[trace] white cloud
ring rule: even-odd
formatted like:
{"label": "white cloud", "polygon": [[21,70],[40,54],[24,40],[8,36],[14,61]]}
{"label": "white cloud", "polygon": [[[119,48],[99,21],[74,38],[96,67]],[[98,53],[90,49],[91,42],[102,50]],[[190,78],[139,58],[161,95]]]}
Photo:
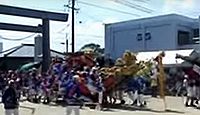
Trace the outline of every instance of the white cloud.
{"label": "white cloud", "polygon": [[195,10],[196,10],[196,5],[197,7],[198,1],[196,0],[165,0],[164,5],[162,9],[162,11],[166,13],[166,12],[169,13],[179,13],[183,14],[191,12]]}
{"label": "white cloud", "polygon": [[104,41],[104,25],[100,22],[87,21],[81,24],[77,24],[76,27],[76,50],[78,50],[84,45],[90,43],[96,43],[104,47],[104,42],[101,41]]}
{"label": "white cloud", "polygon": [[103,24],[100,22],[96,22],[88,21],[86,22],[81,24],[77,24],[76,27],[76,29],[77,33],[84,34],[90,34],[91,33],[95,34],[99,35],[97,34],[102,34],[102,32]]}
{"label": "white cloud", "polygon": [[[27,43],[31,44],[30,43],[32,44],[34,41],[33,37],[27,39],[26,40],[20,41],[11,41],[0,39],[0,42],[3,42],[3,50],[4,50],[17,46],[21,45],[23,43]],[[34,33],[28,33],[20,32],[10,31],[0,30],[0,35],[3,37],[14,39],[22,38],[33,34]]]}
{"label": "white cloud", "polygon": [[[75,39],[76,46],[76,50],[78,50],[84,45],[88,43],[95,43],[100,44],[103,48],[104,46],[104,24],[122,21],[123,20],[127,20],[136,18],[136,17],[125,14],[114,12],[108,10],[100,9],[96,9],[90,6],[88,10],[88,6],[82,6],[79,4],[81,7],[80,14],[82,13],[82,16],[78,15],[76,21],[85,17],[85,20],[83,19],[81,24],[76,23],[76,41]],[[193,10],[197,11],[198,7],[198,4],[200,0],[164,0],[161,3],[162,0],[157,0],[157,2],[153,0],[149,3],[152,3],[152,7],[154,6],[159,9],[163,9],[155,12],[155,15],[159,15],[157,14],[161,12],[167,13],[184,12],[190,12]],[[59,43],[64,42],[65,42],[66,38],[66,33],[69,33],[69,44],[71,43],[71,25],[70,25],[65,29],[62,28],[66,27],[70,22],[71,24],[71,17],[69,17],[69,21],[67,22],[57,22],[51,21],[50,26],[51,48],[59,51],[63,51],[65,48],[65,46]],[[30,25],[36,25],[42,22],[37,20],[32,19],[20,18],[4,16],[0,16],[0,22],[4,22],[19,23]],[[125,11],[130,12],[138,13],[139,12],[135,10],[113,2],[102,0],[94,0],[96,1],[91,0],[87,0],[88,3],[92,3],[95,2],[95,4],[101,3],[100,1],[102,1],[102,4],[108,7]],[[10,37],[17,38],[26,36],[31,34],[24,33],[14,32],[3,31],[0,31],[0,35],[6,36],[10,38]],[[63,9],[62,5],[64,0],[59,1],[59,3],[56,2],[55,7],[54,5],[55,1],[52,0],[49,4],[51,6],[48,6],[48,4],[41,3],[38,7],[50,8],[57,9]],[[18,42],[4,41],[4,49],[18,45],[22,43],[33,43],[33,38],[31,38],[26,40]],[[13,0],[0,0],[0,3],[5,4],[11,4],[11,1],[15,1]],[[27,7],[31,7],[32,6],[36,7],[37,6],[36,2],[33,2],[33,4],[27,4],[26,2]],[[87,12],[90,11],[89,13],[91,17],[86,16],[83,12]],[[142,17],[143,17],[147,16],[147,14],[141,13]],[[69,45],[69,50],[70,52],[71,50],[71,45]],[[41,1],[37,0],[38,4],[39,3]],[[154,4],[157,3],[157,6]],[[18,2],[21,0],[17,0]],[[164,6],[161,5],[164,4]],[[96,21],[99,20],[101,21]]]}
{"label": "white cloud", "polygon": [[119,22],[119,19],[113,17],[109,17],[111,18],[108,18],[103,21],[105,25],[106,24],[113,23],[115,22]]}
{"label": "white cloud", "polygon": [[[81,24],[76,24],[76,41],[75,39],[76,46],[76,50],[78,50],[84,45],[88,43],[95,43],[100,44],[103,48],[104,46],[104,27],[103,23],[110,23],[119,21],[118,18],[122,19],[128,19],[123,17],[125,15],[121,14],[122,16],[116,14],[120,14],[119,13],[115,12],[110,12],[115,14],[110,15],[109,10],[101,10],[99,9],[100,14],[95,11],[91,11],[90,14],[99,20],[99,16],[101,18],[102,22],[97,22],[91,19],[87,18],[87,20]],[[71,35],[71,26],[70,26],[66,29],[65,29],[61,32],[58,31],[62,30],[67,24],[68,23],[56,22],[51,21],[50,28],[50,33],[51,41],[50,39],[51,44],[51,48],[60,51],[62,51],[64,46],[59,43],[64,42],[65,42],[66,38],[66,33],[69,33],[69,38]],[[56,0],[50,0],[47,5],[46,2],[42,2],[38,0],[32,2],[28,1],[23,1],[23,3],[18,0],[0,0],[1,3],[4,4],[11,5],[15,4],[17,6],[22,6],[34,8],[36,7],[40,9],[40,8],[49,9],[63,9],[62,3],[63,5],[67,1],[65,0],[61,0],[57,3],[58,2],[55,3]],[[30,25],[36,25],[42,21],[36,21],[33,19],[21,18],[6,16],[2,16],[4,17],[0,17],[0,21],[2,22],[15,23],[20,23]],[[29,35],[25,33],[12,32],[4,31],[0,31],[0,35],[6,36],[10,38],[17,38],[27,36],[25,35]],[[3,40],[4,44],[4,49],[18,45],[22,43],[33,43],[33,38],[31,38],[26,40],[18,42],[7,41]],[[111,2],[105,3],[105,1],[103,0],[99,0],[104,2],[102,3],[109,7],[110,6],[115,7],[117,10],[119,6],[123,7],[119,5],[108,5],[112,3]],[[82,8],[81,6],[81,11],[85,11],[88,12],[88,7],[84,6]],[[69,23],[71,23],[71,17],[69,17]],[[69,39],[69,44],[70,44],[71,43],[71,39]],[[93,2],[93,0],[88,0],[89,2]],[[69,51],[72,47],[69,45]],[[98,3],[97,4],[102,2],[94,1]],[[117,18],[112,15],[118,16]],[[108,11],[108,13],[107,13],[103,11]],[[77,21],[79,17],[77,15]],[[100,15],[102,14],[107,14],[105,15]],[[42,4],[37,4],[40,3]],[[95,7],[90,7],[93,8]]]}

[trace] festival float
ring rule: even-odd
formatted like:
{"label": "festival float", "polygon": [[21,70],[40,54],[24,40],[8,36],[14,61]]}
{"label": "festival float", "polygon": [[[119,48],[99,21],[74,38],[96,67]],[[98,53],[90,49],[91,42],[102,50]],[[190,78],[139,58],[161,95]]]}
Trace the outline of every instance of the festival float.
{"label": "festival float", "polygon": [[[130,51],[126,51],[121,58],[118,58],[115,62],[114,66],[110,66],[96,67],[94,71],[98,71],[99,74],[102,79],[103,87],[104,87],[103,94],[103,104],[104,104],[108,103],[107,98],[111,93],[116,92],[121,92],[126,89],[124,88],[127,86],[127,82],[131,80],[133,78],[137,76],[143,76],[147,78],[148,79],[150,78],[150,74],[152,69],[152,64],[153,66],[152,60],[144,61],[138,61],[137,59],[137,55],[134,53]],[[73,69],[75,67],[79,67],[81,68],[85,66],[87,67],[94,68],[96,64],[96,62],[94,58],[89,54],[81,53],[73,53],[75,54],[70,54],[67,56],[65,61],[67,61],[69,68]],[[92,100],[92,102],[97,103],[98,103],[98,91],[91,91],[91,84],[89,84],[85,81],[85,77],[84,73],[79,73],[80,79],[79,85],[81,92],[81,94],[86,97]],[[123,99],[119,98],[121,96],[117,97],[119,100],[123,101]]]}
{"label": "festival float", "polygon": [[[151,61],[137,61],[136,54],[132,53],[134,52],[127,51],[123,54],[122,58],[118,58],[113,67],[112,65],[100,67],[96,68],[102,79],[103,85],[105,89],[104,92],[104,98],[111,94],[110,93],[118,91],[123,89],[126,85],[127,81],[136,76],[148,76],[150,73],[152,64]],[[67,58],[66,56],[66,59],[69,64],[71,69],[78,66],[81,67],[85,67],[83,66],[89,67],[91,68],[95,66],[96,63],[94,57],[89,53],[82,53],[79,52],[79,53],[68,54]],[[92,94],[89,88],[88,89],[89,85],[85,83],[84,77],[83,73],[79,73],[80,78],[82,78],[80,81],[80,86],[81,92],[84,96],[89,98],[92,99],[93,102],[97,102],[98,100],[98,92]],[[106,57],[102,58],[105,59],[105,58]]]}
{"label": "festival float", "polygon": [[116,64],[112,67],[103,67],[98,71],[104,75],[103,80],[104,78],[103,82],[105,89],[105,93],[104,91],[105,98],[108,94],[109,96],[109,93],[118,91],[123,90],[127,82],[132,78],[136,76],[142,76],[149,77],[149,75],[151,71],[152,63],[150,60],[145,62],[146,61],[137,61],[136,54],[133,53],[129,51],[127,51],[123,54],[122,58],[118,58],[115,63]]}

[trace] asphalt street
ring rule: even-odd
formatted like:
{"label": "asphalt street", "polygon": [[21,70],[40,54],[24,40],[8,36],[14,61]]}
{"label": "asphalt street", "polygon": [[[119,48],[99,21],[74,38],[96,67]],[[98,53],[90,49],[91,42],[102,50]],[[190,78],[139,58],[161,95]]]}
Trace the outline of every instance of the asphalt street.
{"label": "asphalt street", "polygon": [[[79,115],[199,115],[200,111],[200,110],[199,110],[195,108],[187,108],[183,106],[183,98],[179,97],[166,97],[166,110],[168,111],[165,111],[163,101],[162,99],[148,97],[147,99],[146,97],[147,103],[147,107],[142,109],[138,108],[133,108],[129,107],[128,111],[121,107],[117,109],[111,108],[105,108],[104,111],[100,111],[93,109],[89,109],[88,107],[84,107],[81,111],[81,114]],[[65,112],[66,108],[61,106],[53,105],[35,104],[27,102],[22,102],[19,104],[23,107],[20,107],[20,115],[66,115]],[[4,111],[2,103],[0,106],[0,115],[4,115]]]}

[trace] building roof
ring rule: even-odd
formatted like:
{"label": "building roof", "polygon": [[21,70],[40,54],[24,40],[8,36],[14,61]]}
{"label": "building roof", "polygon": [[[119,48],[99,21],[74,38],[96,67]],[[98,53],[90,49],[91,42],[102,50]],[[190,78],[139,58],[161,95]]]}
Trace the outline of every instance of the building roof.
{"label": "building roof", "polygon": [[[10,49],[5,52],[4,52],[2,56],[11,57],[34,57],[34,51],[35,47],[34,49],[34,44],[22,44],[22,45],[14,47]],[[66,56],[62,53],[54,50],[50,50],[52,51],[50,52],[52,57],[56,57],[56,56],[64,58],[62,57]]]}
{"label": "building roof", "polygon": [[146,23],[158,21],[166,21],[164,22],[176,20],[182,21],[193,22],[198,22],[198,19],[196,19],[185,16],[177,14],[168,14],[166,15],[161,15],[157,16],[149,17],[144,18],[136,19],[125,21],[114,23],[106,24],[107,26],[111,26],[115,27],[128,25],[133,24],[137,24]]}

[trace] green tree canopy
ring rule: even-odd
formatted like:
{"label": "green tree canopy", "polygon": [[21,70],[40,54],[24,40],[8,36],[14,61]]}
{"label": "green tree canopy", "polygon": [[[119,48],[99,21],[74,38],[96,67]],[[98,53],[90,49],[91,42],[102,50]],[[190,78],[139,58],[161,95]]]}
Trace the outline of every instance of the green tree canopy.
{"label": "green tree canopy", "polygon": [[82,47],[81,48],[79,51],[87,53],[89,52],[95,54],[97,56],[104,54],[104,48],[100,48],[102,47],[98,44],[90,43],[91,44],[87,44]]}

